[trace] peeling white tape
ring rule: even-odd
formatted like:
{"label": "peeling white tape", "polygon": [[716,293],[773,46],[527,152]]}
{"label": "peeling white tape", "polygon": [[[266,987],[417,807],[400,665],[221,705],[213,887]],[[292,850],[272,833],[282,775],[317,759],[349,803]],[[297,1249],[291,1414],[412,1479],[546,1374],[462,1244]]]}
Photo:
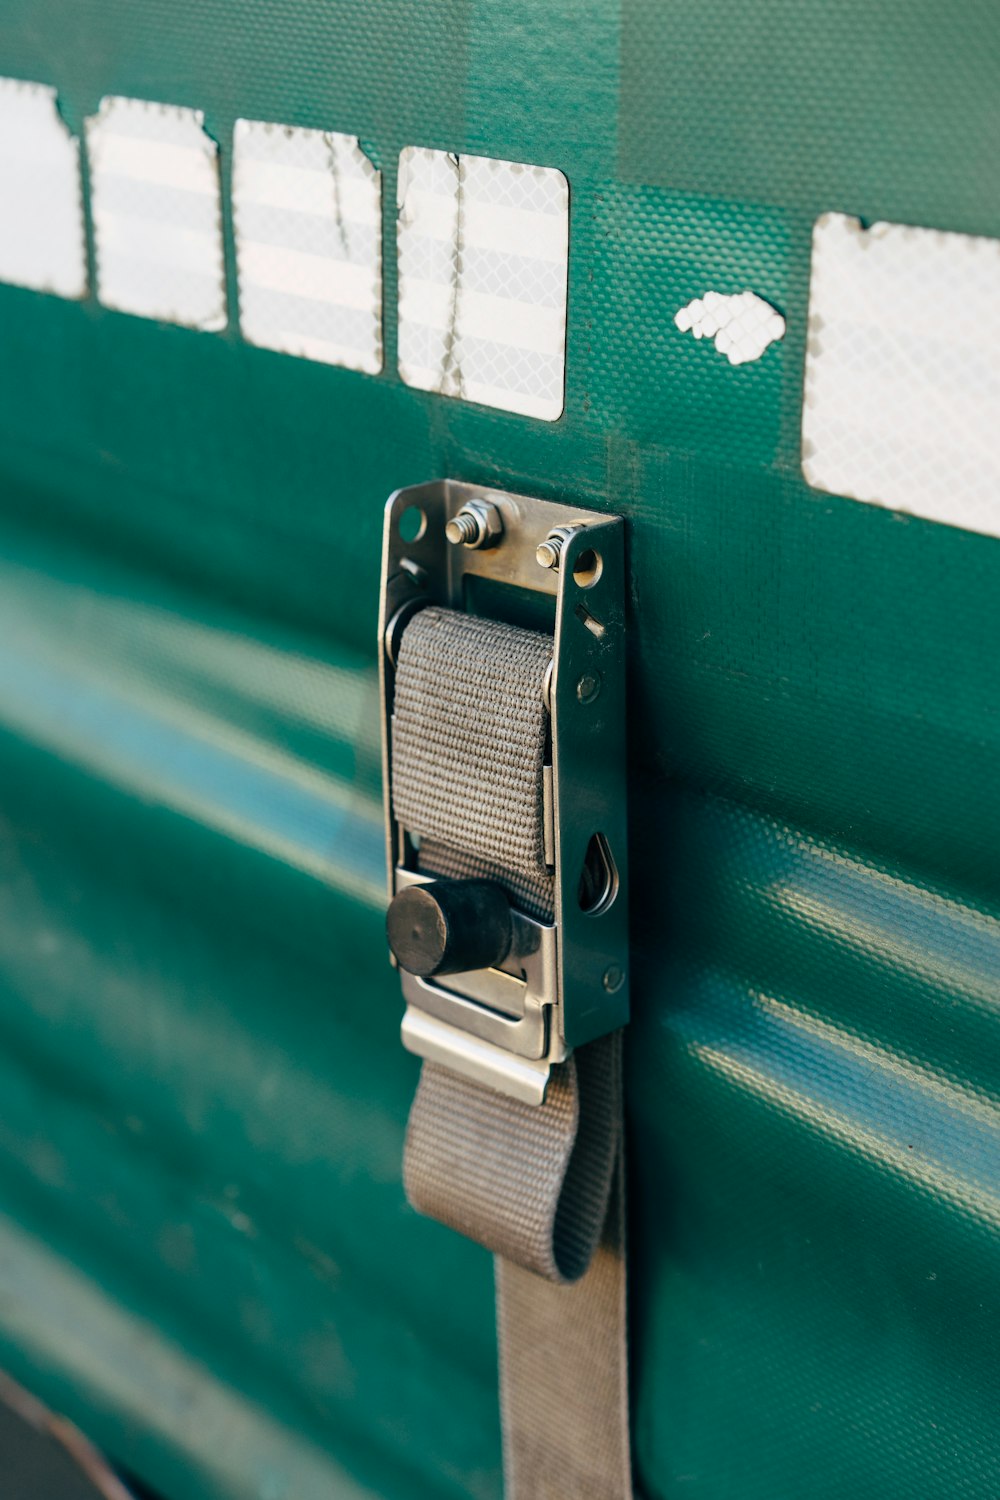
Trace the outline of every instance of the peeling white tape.
{"label": "peeling white tape", "polygon": [[248,342],[282,352],[374,374],[382,368],[381,289],[381,176],[351,135],[240,119],[234,130],[233,203],[241,330]]}
{"label": "peeling white tape", "polygon": [[866,230],[856,218],[827,213],[814,226],[803,426],[803,469],[807,482],[820,489],[990,535],[1000,535],[1000,446],[996,440],[1000,404],[1000,240],[877,222]]}
{"label": "peeling white tape", "polygon": [[771,344],[783,338],[786,328],[784,317],[766,301],[750,291],[729,295],[708,291],[702,297],[694,300],[678,311],[674,320],[676,327],[683,332],[691,331],[696,339],[708,338],[714,342],[714,348],[735,366],[759,359]]}
{"label": "peeling white tape", "polygon": [[569,206],[568,181],[559,170],[407,146],[400,156],[398,208],[399,308],[399,370],[404,381],[411,386],[550,421],[561,415],[564,400]]}
{"label": "peeling white tape", "polygon": [[0,277],[1,281],[70,298],[82,298],[87,292],[86,246],[83,215],[79,145],[58,113],[56,89],[40,84],[0,77]]}
{"label": "peeling white tape", "polygon": [[110,308],[204,330],[218,330],[226,326],[226,302],[217,145],[204,133],[202,111],[121,97],[106,97],[86,124],[99,300]]}

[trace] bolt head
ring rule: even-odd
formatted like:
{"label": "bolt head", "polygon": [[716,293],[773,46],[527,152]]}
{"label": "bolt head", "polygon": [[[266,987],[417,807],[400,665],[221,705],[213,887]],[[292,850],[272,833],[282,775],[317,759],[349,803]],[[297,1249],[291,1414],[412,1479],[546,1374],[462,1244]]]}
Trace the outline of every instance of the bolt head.
{"label": "bolt head", "polygon": [[612,994],[621,989],[625,979],[624,971],[618,965],[612,964],[605,970],[602,980],[603,987],[607,993]]}
{"label": "bolt head", "polygon": [[585,705],[593,702],[599,695],[601,684],[599,676],[590,673],[582,675],[578,682],[576,690],[579,702]]}

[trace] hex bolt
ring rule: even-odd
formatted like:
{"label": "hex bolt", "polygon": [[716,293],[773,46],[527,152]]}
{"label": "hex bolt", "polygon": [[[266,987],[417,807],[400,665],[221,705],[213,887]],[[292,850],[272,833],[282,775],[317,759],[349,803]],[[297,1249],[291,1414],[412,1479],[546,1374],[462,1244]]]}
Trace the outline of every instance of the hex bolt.
{"label": "hex bolt", "polygon": [[503,522],[498,508],[490,502],[479,499],[474,499],[465,503],[457,513],[446,523],[445,532],[447,540],[453,545],[462,545],[471,550],[494,546],[501,540],[503,533]]}
{"label": "hex bolt", "polygon": [[576,530],[581,529],[582,523],[553,527],[545,540],[536,547],[536,560],[540,566],[546,569],[559,569],[561,554],[566,543]]}
{"label": "hex bolt", "polygon": [[474,516],[464,509],[448,522],[446,529],[446,536],[449,542],[455,545],[461,544],[466,545],[474,544],[478,540],[480,529]]}

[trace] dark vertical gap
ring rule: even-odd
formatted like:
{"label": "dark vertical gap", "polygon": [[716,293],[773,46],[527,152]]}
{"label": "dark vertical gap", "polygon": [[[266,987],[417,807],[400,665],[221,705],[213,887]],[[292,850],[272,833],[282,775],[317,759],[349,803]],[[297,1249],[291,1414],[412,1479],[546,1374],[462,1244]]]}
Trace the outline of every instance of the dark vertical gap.
{"label": "dark vertical gap", "polygon": [[232,118],[227,118],[224,125],[206,110],[203,130],[218,145],[217,160],[219,184],[219,219],[223,249],[223,261],[227,320],[225,328],[214,331],[215,336],[234,342],[240,339],[238,285],[232,201],[232,181],[234,122]]}
{"label": "dark vertical gap", "polygon": [[383,368],[381,376],[395,383],[401,382],[398,367],[398,314],[397,201],[400,146],[397,141],[395,148],[382,152],[380,161],[381,181],[382,261],[381,267]]}

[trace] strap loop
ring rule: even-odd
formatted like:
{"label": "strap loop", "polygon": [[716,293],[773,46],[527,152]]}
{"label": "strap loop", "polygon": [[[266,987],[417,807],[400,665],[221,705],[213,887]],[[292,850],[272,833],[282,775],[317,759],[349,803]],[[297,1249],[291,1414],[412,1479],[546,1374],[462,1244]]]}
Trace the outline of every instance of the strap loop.
{"label": "strap loop", "polygon": [[496,1254],[553,1282],[570,1283],[583,1276],[600,1239],[620,1147],[620,1033],[579,1049],[567,1062],[553,1068],[544,1105],[533,1107],[477,1085],[437,1065],[425,1062],[410,1117],[404,1160],[404,1182],[412,1206],[473,1239]]}

